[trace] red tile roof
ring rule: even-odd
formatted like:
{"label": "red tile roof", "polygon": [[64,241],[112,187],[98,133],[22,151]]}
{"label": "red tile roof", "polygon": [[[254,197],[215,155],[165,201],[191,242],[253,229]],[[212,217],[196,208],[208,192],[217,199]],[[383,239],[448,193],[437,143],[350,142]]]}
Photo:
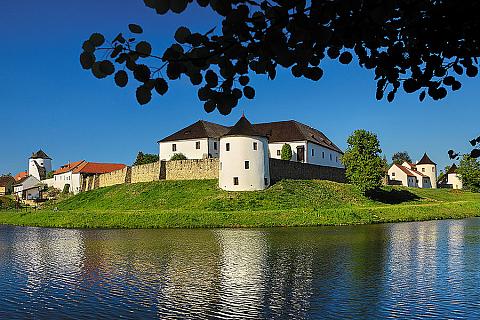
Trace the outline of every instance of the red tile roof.
{"label": "red tile roof", "polygon": [[408,176],[415,177],[415,175],[411,172],[412,171],[403,166],[402,165],[394,164],[394,166],[396,166]]}
{"label": "red tile roof", "polygon": [[54,172],[54,175],[65,173],[70,171],[74,169],[80,165],[85,162],[85,160],[82,160],[78,161],[66,164],[62,166]]}
{"label": "red tile roof", "polygon": [[19,181],[24,178],[28,176],[28,175],[27,171],[22,171],[24,172],[20,172],[14,177],[16,181]]}
{"label": "red tile roof", "polygon": [[84,162],[73,170],[73,173],[81,173],[98,174],[107,173],[118,170],[124,169],[126,166],[125,164],[107,163]]}

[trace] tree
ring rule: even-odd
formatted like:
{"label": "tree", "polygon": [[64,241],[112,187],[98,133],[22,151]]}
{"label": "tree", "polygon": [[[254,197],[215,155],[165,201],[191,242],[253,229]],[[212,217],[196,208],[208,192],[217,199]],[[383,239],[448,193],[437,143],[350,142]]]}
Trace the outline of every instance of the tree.
{"label": "tree", "polygon": [[475,192],[480,192],[480,163],[478,160],[467,155],[464,155],[461,160],[457,169],[457,174],[459,175],[463,185],[463,188]]}
{"label": "tree", "polygon": [[[125,87],[129,80],[128,71],[139,84],[136,91],[137,100],[142,105],[150,102],[153,90],[162,95],[168,91],[168,82],[187,76],[193,85],[199,86],[198,95],[208,113],[216,109],[223,114],[228,114],[242,96],[252,100],[256,92],[249,82],[249,73],[266,75],[271,79],[275,79],[278,67],[289,69],[294,77],[302,77],[317,81],[322,78],[323,71],[319,64],[326,58],[337,60],[342,64],[349,64],[355,59],[361,67],[373,70],[377,84],[376,98],[392,101],[400,88],[409,93],[417,92],[422,102],[427,95],[436,100],[444,98],[449,91],[461,89],[460,75],[475,77],[478,73],[478,62],[476,58],[480,56],[480,5],[479,1],[433,0],[382,1],[374,0],[345,1],[341,0],[286,1],[282,0],[196,0],[201,7],[211,7],[221,20],[221,28],[214,27],[207,32],[199,33],[180,25],[174,35],[175,42],[162,53],[155,53],[150,43],[140,38],[144,30],[137,24],[128,25],[129,33],[120,33],[107,43],[103,34],[94,33],[82,45],[83,51],[80,57],[82,67],[91,71],[96,78],[104,78],[113,74],[118,86]],[[183,12],[194,0],[144,0],[145,5],[162,15],[170,11],[178,14]]]}
{"label": "tree", "polygon": [[49,171],[46,176],[46,179],[50,179],[54,177],[54,171]]}
{"label": "tree", "polygon": [[159,156],[155,154],[144,154],[142,151],[138,152],[135,162],[134,161],[133,166],[141,165],[145,164],[154,163],[159,161]]}
{"label": "tree", "polygon": [[412,163],[412,160],[407,151],[402,151],[404,152],[398,152],[394,153],[392,157],[392,162],[395,164],[399,164],[400,166],[403,162],[407,162]]}
{"label": "tree", "polygon": [[355,130],[351,136],[347,140],[348,147],[342,159],[342,161],[346,168],[346,175],[348,180],[359,189],[362,193],[367,194],[378,189],[381,185],[382,178],[384,177],[384,164],[380,155],[381,153],[380,144],[377,137],[374,133],[361,129],[363,130]]}
{"label": "tree", "polygon": [[285,143],[282,147],[281,152],[281,159],[284,160],[291,160],[291,159],[293,155],[292,150],[290,145]]}
{"label": "tree", "polygon": [[187,160],[187,158],[184,154],[180,153],[175,153],[170,159],[171,161],[180,160]]}

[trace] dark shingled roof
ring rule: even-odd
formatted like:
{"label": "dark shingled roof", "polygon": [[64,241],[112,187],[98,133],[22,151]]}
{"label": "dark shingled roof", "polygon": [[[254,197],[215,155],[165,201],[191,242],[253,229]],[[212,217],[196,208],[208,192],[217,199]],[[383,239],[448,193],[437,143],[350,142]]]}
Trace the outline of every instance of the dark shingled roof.
{"label": "dark shingled roof", "polygon": [[255,124],[254,128],[261,133],[268,137],[270,143],[281,142],[308,141],[343,154],[340,148],[338,147],[321,132],[318,130],[306,125],[293,120],[274,122],[267,123]]}
{"label": "dark shingled roof", "polygon": [[242,136],[262,136],[266,137],[266,135],[261,133],[255,129],[255,127],[247,120],[245,116],[242,116],[233,127],[229,128],[231,129],[223,136],[233,136],[237,135]]}
{"label": "dark shingled roof", "polygon": [[436,163],[435,163],[430,159],[426,153],[424,153],[424,154],[420,161],[417,162],[417,165],[427,165],[425,164],[432,165],[436,165]]}
{"label": "dark shingled roof", "polygon": [[[266,136],[270,143],[281,142],[308,141],[343,154],[340,148],[337,146],[320,131],[311,127],[293,120],[255,124],[251,124],[246,118],[242,117],[235,126],[231,127],[224,126],[201,120],[157,142],[179,141],[180,140],[206,138],[218,138],[224,135],[241,135]],[[243,123],[245,119],[248,124]],[[236,125],[237,129],[233,130]]]}
{"label": "dark shingled roof", "polygon": [[226,133],[230,129],[227,127],[206,121],[200,120],[185,128],[180,130],[169,136],[157,142],[163,142],[183,140],[191,139],[208,138],[218,138]]}
{"label": "dark shingled roof", "polygon": [[456,173],[457,169],[458,169],[456,165],[454,164],[452,164],[452,165],[446,173],[448,176],[448,174],[452,174]]}
{"label": "dark shingled roof", "polygon": [[34,153],[32,153],[32,157],[31,155],[30,159],[37,159],[39,158],[44,159],[48,159],[52,160],[51,159],[44,151],[40,150]]}
{"label": "dark shingled roof", "polygon": [[7,184],[13,184],[17,181],[11,176],[0,176],[0,185],[1,187],[5,187],[9,185]]}

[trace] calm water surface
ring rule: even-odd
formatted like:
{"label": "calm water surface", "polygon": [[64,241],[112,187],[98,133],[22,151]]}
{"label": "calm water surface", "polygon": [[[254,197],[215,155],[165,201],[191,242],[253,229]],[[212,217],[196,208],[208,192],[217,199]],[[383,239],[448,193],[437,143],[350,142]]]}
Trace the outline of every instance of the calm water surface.
{"label": "calm water surface", "polygon": [[406,318],[438,318],[480,319],[480,219],[457,220],[347,227],[262,229],[172,230],[66,230],[0,226],[0,319],[112,318],[207,319],[272,319],[333,318],[337,319]]}

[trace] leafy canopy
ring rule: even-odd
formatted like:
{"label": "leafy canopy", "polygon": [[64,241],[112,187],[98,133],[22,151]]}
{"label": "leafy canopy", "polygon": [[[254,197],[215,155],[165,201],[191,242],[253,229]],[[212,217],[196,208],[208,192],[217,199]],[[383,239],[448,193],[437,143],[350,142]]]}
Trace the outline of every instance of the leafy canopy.
{"label": "leafy canopy", "polygon": [[400,166],[403,162],[407,162],[412,163],[412,160],[407,151],[402,151],[404,152],[398,152],[394,153],[392,157],[392,162],[395,164],[399,164]]}
{"label": "leafy canopy", "polygon": [[142,151],[138,152],[135,162],[133,164],[134,166],[152,163],[158,162],[159,160],[159,156],[155,154],[144,154]]}
{"label": "leafy canopy", "polygon": [[380,148],[380,143],[375,133],[363,130],[355,130],[352,135],[348,138],[347,142],[348,146],[346,151],[342,158],[342,161],[346,168],[346,173],[347,179],[361,191],[365,194],[378,189],[381,185],[381,181],[385,173],[384,171],[385,163],[380,155],[382,151]]}
{"label": "leafy canopy", "polygon": [[281,159],[284,160],[291,160],[291,159],[293,155],[291,147],[289,144],[285,144],[282,146],[281,153]]}
{"label": "leafy canopy", "polygon": [[462,179],[463,188],[475,192],[480,192],[480,163],[478,160],[467,155],[464,155],[461,160],[457,169],[457,174],[459,174],[461,181]]}
{"label": "leafy canopy", "polygon": [[[198,97],[207,112],[217,110],[222,114],[229,114],[241,98],[253,99],[256,92],[250,82],[250,75],[256,73],[275,80],[278,68],[288,68],[294,77],[302,77],[315,81],[321,80],[324,72],[321,66],[322,60],[331,59],[344,64],[358,62],[361,67],[372,70],[377,84],[376,98],[393,101],[399,89],[409,93],[417,93],[421,102],[428,96],[435,100],[445,98],[449,91],[460,90],[462,76],[475,77],[478,73],[478,58],[480,54],[480,2],[451,0],[310,0],[196,0],[198,6],[211,8],[221,19],[221,28],[214,27],[206,32],[197,32],[181,25],[174,34],[174,43],[162,52],[156,52],[149,42],[139,38],[143,32],[142,26],[134,24],[128,25],[129,32],[123,32],[107,41],[104,35],[95,32],[83,43],[80,61],[83,68],[91,71],[95,77],[102,79],[113,75],[116,85],[124,88],[132,77],[137,81],[136,97],[141,106],[151,101],[153,91],[162,96],[168,91],[169,82],[188,76],[193,86],[198,86]],[[161,15],[171,12],[181,14],[194,0],[144,0],[145,5]]]}

